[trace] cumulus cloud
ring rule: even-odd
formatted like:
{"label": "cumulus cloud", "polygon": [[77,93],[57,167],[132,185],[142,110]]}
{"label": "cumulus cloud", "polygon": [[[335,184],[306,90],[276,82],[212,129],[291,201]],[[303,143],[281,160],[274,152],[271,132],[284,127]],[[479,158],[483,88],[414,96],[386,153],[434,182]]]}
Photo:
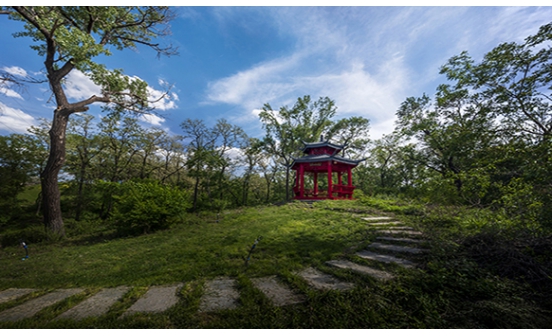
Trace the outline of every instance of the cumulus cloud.
{"label": "cumulus cloud", "polygon": [[161,125],[165,120],[165,119],[156,115],[150,114],[143,114],[139,116],[139,120],[150,124],[153,126],[161,126]]}
{"label": "cumulus cloud", "polygon": [[9,88],[9,83],[0,83],[0,93],[6,95],[6,96],[20,99],[24,99],[23,98],[20,94],[13,90]]}
{"label": "cumulus cloud", "polygon": [[149,106],[159,110],[167,110],[177,108],[176,101],[178,101],[178,96],[174,93],[169,93],[168,95],[163,91],[154,89],[149,86],[147,87],[148,99],[150,102]]}
{"label": "cumulus cloud", "polygon": [[67,76],[65,82],[65,92],[68,98],[72,99],[81,100],[87,99],[94,95],[99,96],[102,94],[100,86],[96,85],[90,78],[80,71],[76,70],[72,70]]}
{"label": "cumulus cloud", "polygon": [[3,67],[2,70],[11,75],[21,77],[27,77],[28,75],[25,69],[22,68],[17,66],[13,66],[9,67]]}
{"label": "cumulus cloud", "polygon": [[0,129],[5,130],[12,132],[25,133],[30,126],[36,124],[36,120],[31,116],[18,109],[12,108],[0,102]]}

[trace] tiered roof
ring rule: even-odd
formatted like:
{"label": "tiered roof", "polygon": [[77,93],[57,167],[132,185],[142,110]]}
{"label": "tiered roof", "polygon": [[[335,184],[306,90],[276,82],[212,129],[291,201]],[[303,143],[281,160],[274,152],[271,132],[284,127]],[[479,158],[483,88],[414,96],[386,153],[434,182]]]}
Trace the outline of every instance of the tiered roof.
{"label": "tiered roof", "polygon": [[319,142],[307,143],[303,141],[304,146],[301,150],[308,155],[298,158],[294,158],[292,165],[292,169],[296,163],[312,163],[332,161],[343,163],[343,164],[355,166],[366,159],[356,160],[348,159],[341,156],[337,155],[346,145],[339,145],[329,142],[329,140],[324,141],[322,136]]}

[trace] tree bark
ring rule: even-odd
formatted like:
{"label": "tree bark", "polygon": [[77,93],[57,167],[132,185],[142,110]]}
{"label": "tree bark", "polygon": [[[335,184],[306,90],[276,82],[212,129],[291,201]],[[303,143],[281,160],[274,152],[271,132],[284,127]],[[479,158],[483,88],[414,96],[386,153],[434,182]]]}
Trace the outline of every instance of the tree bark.
{"label": "tree bark", "polygon": [[55,236],[64,237],[65,233],[60,202],[60,195],[58,183],[58,175],[65,161],[65,136],[69,114],[56,109],[51,128],[49,132],[50,140],[50,151],[46,166],[41,174],[42,197],[43,211],[45,229]]}

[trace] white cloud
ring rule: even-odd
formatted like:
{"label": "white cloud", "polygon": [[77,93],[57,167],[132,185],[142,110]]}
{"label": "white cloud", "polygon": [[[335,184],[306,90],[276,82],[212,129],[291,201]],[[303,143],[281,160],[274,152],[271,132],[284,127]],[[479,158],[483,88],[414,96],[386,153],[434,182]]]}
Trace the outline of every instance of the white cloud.
{"label": "white cloud", "polygon": [[159,110],[166,110],[173,109],[177,107],[175,101],[178,101],[178,96],[174,93],[170,93],[168,94],[164,91],[154,89],[149,86],[147,88],[148,100],[150,101],[149,106]]}
{"label": "white cloud", "polygon": [[99,96],[102,94],[100,86],[96,85],[90,78],[80,71],[76,70],[72,70],[67,76],[64,84],[65,88],[65,92],[68,98],[72,99],[81,100],[87,99],[94,95]]}
{"label": "white cloud", "polygon": [[17,66],[14,66],[10,67],[3,67],[2,70],[12,75],[22,77],[26,77],[28,76],[27,71],[22,68]]}
{"label": "white cloud", "polygon": [[0,83],[0,93],[1,93],[9,97],[17,98],[19,99],[23,99],[23,98],[20,94],[13,90],[8,88],[9,84],[7,83]]}
{"label": "white cloud", "polygon": [[0,102],[0,129],[10,131],[10,132],[25,133],[30,126],[36,124],[36,120],[31,116],[18,109],[12,108]]}
{"label": "white cloud", "polygon": [[161,122],[162,124],[165,120],[165,119],[156,115],[150,114],[143,114],[139,116],[139,120],[150,124],[154,126],[161,126]]}

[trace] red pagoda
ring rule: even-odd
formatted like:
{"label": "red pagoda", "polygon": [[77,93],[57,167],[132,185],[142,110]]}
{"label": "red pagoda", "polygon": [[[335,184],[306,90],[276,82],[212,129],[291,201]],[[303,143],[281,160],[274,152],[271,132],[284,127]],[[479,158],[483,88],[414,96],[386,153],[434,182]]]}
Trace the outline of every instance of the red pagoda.
{"label": "red pagoda", "polygon": [[[293,188],[294,194],[294,199],[301,200],[344,199],[352,199],[353,192],[355,188],[352,184],[352,169],[365,159],[357,160],[353,160],[337,155],[345,146],[331,143],[328,140],[324,141],[321,135],[320,142],[308,143],[303,142],[304,146],[302,150],[306,155],[300,158],[295,158],[290,169],[296,170],[295,184]],[[327,176],[326,186],[320,191],[318,181],[319,174]],[[335,172],[337,175],[337,184],[334,184],[333,176]],[[343,175],[346,174],[347,179],[347,183],[343,185]],[[305,174],[309,179],[310,181],[305,181]]]}

